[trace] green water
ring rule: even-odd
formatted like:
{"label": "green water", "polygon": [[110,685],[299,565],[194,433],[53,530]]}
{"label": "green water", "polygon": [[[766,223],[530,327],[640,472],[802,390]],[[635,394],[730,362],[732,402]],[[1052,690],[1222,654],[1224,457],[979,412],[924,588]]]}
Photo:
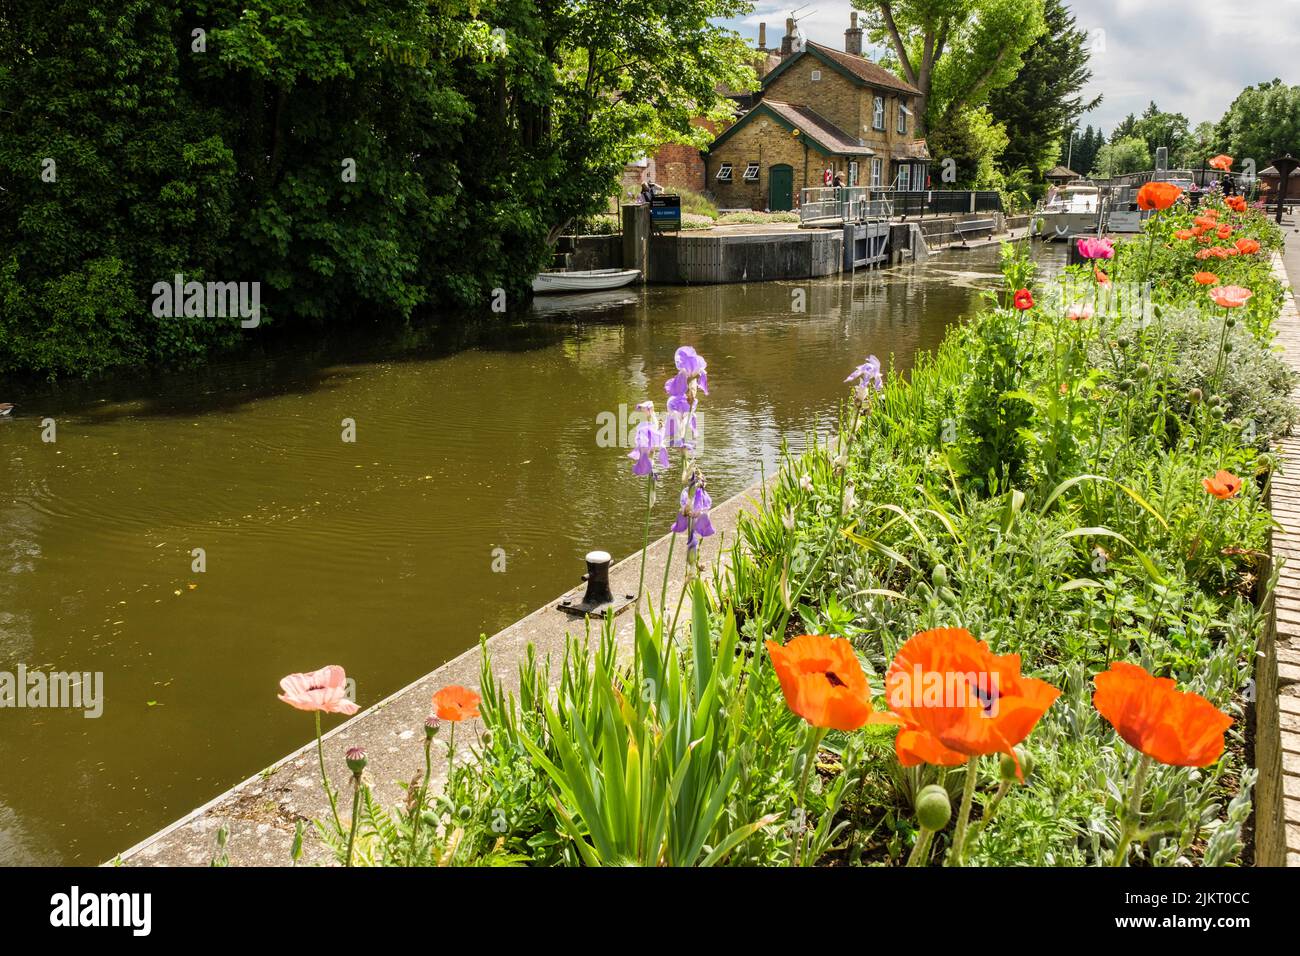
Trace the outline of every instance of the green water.
{"label": "green water", "polygon": [[[597,417],[652,397],[660,409],[675,347],[691,343],[708,359],[711,393],[702,405],[703,466],[718,502],[774,470],[783,435],[798,449],[807,431],[832,421],[848,372],[871,352],[903,369],[977,306],[978,289],[996,285],[996,248],[937,256],[921,267],[804,282],[616,291],[578,302],[547,301],[529,325],[335,343],[217,364],[203,371],[34,394],[0,394],[20,407],[0,424],[0,670],[103,672],[103,716],[89,720],[78,710],[0,708],[0,864],[100,863],[306,741],[311,719],[276,700],[281,675],[337,662],[347,668],[364,708],[579,582],[582,554],[598,546],[621,558],[639,546],[642,484],[631,476],[625,449],[601,447]],[[664,500],[654,530],[667,531],[673,503]],[[192,571],[192,550],[202,548],[207,571]],[[343,419],[355,421],[356,442],[343,442]],[[41,441],[46,417],[55,421],[55,442]],[[792,311],[796,290],[806,290],[806,312]]]}

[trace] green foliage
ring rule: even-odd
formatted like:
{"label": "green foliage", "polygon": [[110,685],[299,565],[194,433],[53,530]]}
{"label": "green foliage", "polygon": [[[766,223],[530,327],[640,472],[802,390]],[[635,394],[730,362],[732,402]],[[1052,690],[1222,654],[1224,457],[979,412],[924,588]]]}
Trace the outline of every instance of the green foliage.
{"label": "green foliage", "polygon": [[1079,94],[1091,77],[1088,32],[1080,27],[1062,0],[1047,0],[1044,8],[1045,34],[1022,54],[1023,64],[1011,83],[992,91],[989,101],[990,113],[1006,128],[1008,143],[999,159],[999,168],[1008,176],[1018,169],[1027,169],[1032,180],[1039,182],[1044,174],[1062,159],[1058,143],[1079,117],[1100,104],[1100,96],[1086,103]]}
{"label": "green foliage", "polygon": [[1104,144],[1098,150],[1091,171],[1091,176],[1095,178],[1108,178],[1133,172],[1137,172],[1152,168],[1150,151],[1145,140],[1137,136],[1129,136]]}
{"label": "green foliage", "polygon": [[715,21],[746,12],[743,0],[668,0],[554,3],[375,0],[368,3],[196,0],[171,3],[18,0],[0,23],[0,179],[0,371],[87,375],[114,366],[194,358],[252,335],[224,317],[155,318],[150,308],[152,285],[182,272],[188,281],[261,282],[262,324],[301,327],[380,316],[408,319],[435,305],[487,309],[494,289],[505,290],[509,304],[527,301],[532,277],[570,221],[601,211],[624,164],[651,144],[703,135],[691,118],[723,115],[730,107],[718,87],[745,88],[753,76],[743,42]]}
{"label": "green foliage", "polygon": [[1254,159],[1257,171],[1266,167],[1271,160],[1287,153],[1295,153],[1300,140],[1300,85],[1288,86],[1278,78],[1247,88],[1232,102],[1216,127],[1217,145],[1239,160]]}

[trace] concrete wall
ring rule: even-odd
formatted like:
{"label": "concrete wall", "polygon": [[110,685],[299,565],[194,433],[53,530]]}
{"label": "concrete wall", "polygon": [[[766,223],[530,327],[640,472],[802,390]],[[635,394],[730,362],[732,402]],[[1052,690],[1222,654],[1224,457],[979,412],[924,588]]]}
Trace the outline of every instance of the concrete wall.
{"label": "concrete wall", "polygon": [[674,284],[703,284],[807,278],[837,274],[842,269],[843,237],[839,230],[802,230],[778,233],[742,235],[654,235],[650,241],[647,281]]}
{"label": "concrete wall", "polygon": [[610,268],[621,268],[623,263],[622,238],[620,234],[601,235],[561,236],[555,251],[566,256],[567,268],[573,271],[579,271]]}

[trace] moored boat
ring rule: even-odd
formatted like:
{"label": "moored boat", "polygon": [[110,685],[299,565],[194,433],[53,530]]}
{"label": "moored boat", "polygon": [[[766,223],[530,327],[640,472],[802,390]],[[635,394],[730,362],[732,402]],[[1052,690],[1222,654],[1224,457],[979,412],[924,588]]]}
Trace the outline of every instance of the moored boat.
{"label": "moored boat", "polygon": [[562,272],[543,272],[535,276],[532,283],[534,292],[540,294],[577,293],[619,288],[628,284],[640,277],[640,271],[633,269],[612,269],[605,269]]}

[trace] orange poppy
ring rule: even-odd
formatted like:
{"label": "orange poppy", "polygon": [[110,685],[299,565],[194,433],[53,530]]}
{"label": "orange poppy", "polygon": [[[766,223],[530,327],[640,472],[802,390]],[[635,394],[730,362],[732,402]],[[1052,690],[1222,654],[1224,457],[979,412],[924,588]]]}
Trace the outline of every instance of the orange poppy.
{"label": "orange poppy", "polygon": [[1247,203],[1244,197],[1238,196],[1230,196],[1225,198],[1225,204],[1234,211],[1240,213],[1244,213],[1247,207]]}
{"label": "orange poppy", "polygon": [[1194,223],[1198,228],[1202,234],[1206,231],[1218,227],[1217,219],[1204,215],[1194,218]]}
{"label": "orange poppy", "polygon": [[1225,470],[1219,470],[1214,476],[1201,479],[1204,490],[1216,498],[1223,500],[1233,497],[1239,492],[1242,486],[1242,479],[1232,473]]}
{"label": "orange poppy", "polygon": [[1146,211],[1167,209],[1174,204],[1182,194],[1182,189],[1173,183],[1165,182],[1148,182],[1139,189],[1137,196],[1137,201],[1140,209]]}
{"label": "orange poppy", "polygon": [[1230,285],[1211,289],[1210,298],[1218,305],[1225,308],[1238,308],[1244,306],[1253,295],[1251,290],[1235,285]]}
{"label": "orange poppy", "polygon": [[1112,283],[1109,277],[1104,271],[1097,267],[1094,271],[1096,282],[1104,288],[1109,288]]}
{"label": "orange poppy", "polygon": [[1175,232],[1174,237],[1180,240],[1189,240],[1195,237],[1197,234],[1193,229],[1183,229]]}
{"label": "orange poppy", "polygon": [[976,641],[966,629],[937,629],[918,633],[901,646],[885,678],[888,707],[903,720],[895,742],[896,755],[904,767],[925,763],[952,766],[978,756],[996,753],[1014,755],[1013,748],[1024,740],[1061,692],[1044,681],[1021,676],[1019,655],[993,655],[985,643]]}
{"label": "orange poppy", "polygon": [[1236,241],[1235,246],[1239,253],[1245,255],[1251,255],[1259,252],[1261,248],[1260,243],[1256,240],[1249,238],[1241,238]]}
{"label": "orange poppy", "polygon": [[456,722],[479,716],[479,708],[480,696],[474,691],[459,685],[451,685],[436,692],[433,697],[436,716],[441,719]]}
{"label": "orange poppy", "polygon": [[1232,157],[1225,154],[1219,154],[1209,160],[1208,165],[1213,168],[1223,171],[1229,171],[1232,167],[1234,161]]}
{"label": "orange poppy", "polygon": [[1194,274],[1193,278],[1198,284],[1205,285],[1218,285],[1221,281],[1219,276],[1214,273],[1206,271],[1199,271]]}
{"label": "orange poppy", "polygon": [[852,732],[866,724],[896,724],[900,722],[893,715],[875,712],[872,707],[870,687],[849,641],[825,636],[801,635],[782,645],[770,640],[766,644],[788,705],[791,711],[815,727]]}
{"label": "orange poppy", "polygon": [[1216,233],[1219,239],[1225,240],[1231,237],[1232,232],[1232,228],[1225,224],[1226,225],[1219,226]]}
{"label": "orange poppy", "polygon": [[1198,694],[1179,691],[1172,679],[1154,677],[1138,665],[1116,661],[1105,672],[1095,675],[1094,706],[1128,744],[1147,756],[1167,765],[1205,767],[1219,758],[1224,748],[1224,733],[1234,721]]}

